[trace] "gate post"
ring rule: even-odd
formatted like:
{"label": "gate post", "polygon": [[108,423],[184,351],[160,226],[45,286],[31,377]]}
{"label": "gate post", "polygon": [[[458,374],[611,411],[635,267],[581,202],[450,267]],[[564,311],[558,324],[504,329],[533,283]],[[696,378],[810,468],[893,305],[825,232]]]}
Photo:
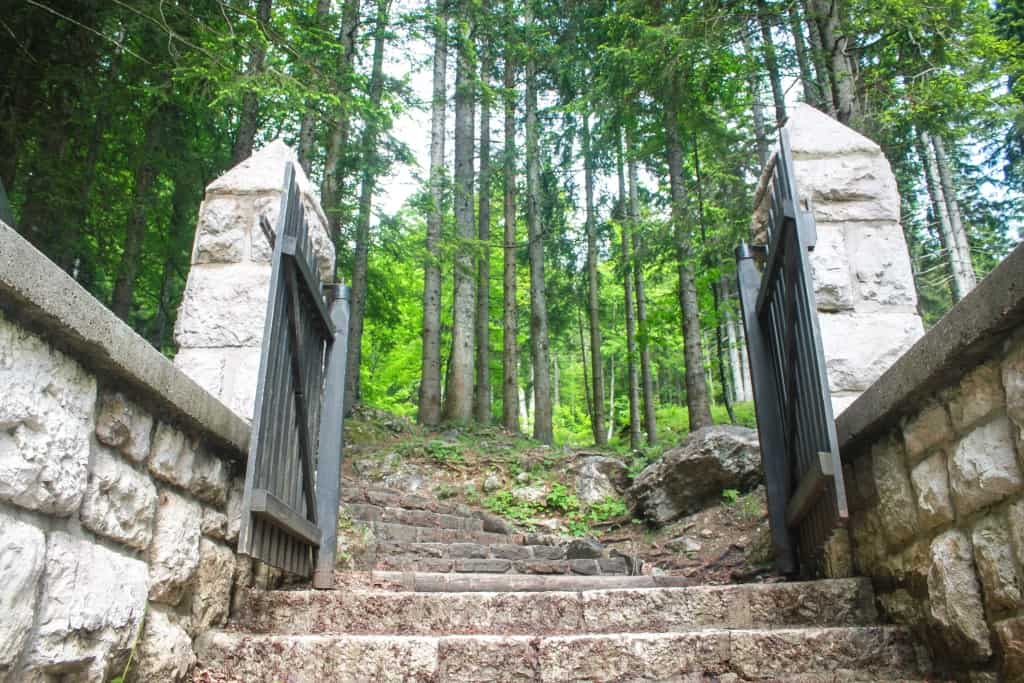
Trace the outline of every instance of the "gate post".
{"label": "gate post", "polygon": [[331,300],[330,312],[335,328],[335,337],[328,354],[320,423],[316,481],[317,519],[322,532],[321,543],[317,551],[313,585],[316,589],[330,589],[334,587],[334,575],[337,547],[337,524],[340,500],[340,485],[344,422],[343,408],[347,355],[351,288],[342,283],[325,287],[327,295]]}

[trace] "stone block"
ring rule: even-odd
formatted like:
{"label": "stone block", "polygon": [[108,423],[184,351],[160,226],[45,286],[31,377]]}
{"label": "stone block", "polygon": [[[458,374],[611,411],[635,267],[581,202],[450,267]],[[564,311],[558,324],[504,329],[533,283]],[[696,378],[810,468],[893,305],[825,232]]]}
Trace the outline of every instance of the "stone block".
{"label": "stone block", "polygon": [[150,600],[175,606],[194,580],[199,562],[200,526],[202,511],[200,504],[164,489],[159,495],[155,532],[149,554],[150,560]]}
{"label": "stone block", "polygon": [[228,526],[228,520],[226,515],[212,508],[204,507],[202,515],[201,528],[202,535],[216,540],[224,541],[227,540]]}
{"label": "stone block", "polygon": [[995,632],[1001,654],[1001,680],[1008,681],[1017,681],[1024,680],[1024,618],[1016,617],[999,622],[995,624]]}
{"label": "stone block", "polygon": [[983,661],[991,655],[990,635],[985,619],[979,583],[974,571],[971,543],[966,535],[957,528],[942,534],[934,539],[930,548],[931,564],[927,580],[931,618],[939,634],[952,650],[958,652],[965,661]]}
{"label": "stone block", "polygon": [[790,136],[791,148],[795,156],[812,158],[827,157],[860,153],[869,155],[880,156],[882,152],[878,144],[808,104],[798,104],[789,108],[789,117],[786,128]]}
{"label": "stone block", "polygon": [[186,348],[208,347],[260,346],[263,336],[271,270],[269,265],[251,263],[226,266],[210,265],[195,266],[191,269],[175,327],[175,339],[179,346]]}
{"label": "stone block", "polygon": [[195,446],[184,433],[169,423],[160,422],[157,427],[148,466],[151,473],[159,479],[186,489],[190,487],[193,477],[193,466],[195,458]]}
{"label": "stone block", "polygon": [[156,487],[148,475],[138,471],[109,448],[96,443],[86,492],[80,512],[80,518],[84,526],[97,534],[123,543],[143,551],[150,543],[155,515],[157,495]]}
{"label": "stone block", "polygon": [[154,421],[150,414],[119,392],[103,391],[100,397],[98,413],[96,421],[96,437],[101,443],[117,449],[134,462],[143,462],[149,454]]}
{"label": "stone block", "polygon": [[878,513],[873,509],[869,511],[854,514],[851,519],[851,536],[854,564],[859,574],[867,576],[874,576],[878,573],[880,561],[886,554],[885,536],[880,524]]}
{"label": "stone block", "polygon": [[73,674],[80,674],[83,680],[107,680],[123,668],[146,611],[147,569],[143,561],[110,550],[87,538],[74,537],[63,531],[53,531],[48,536],[45,573],[37,618],[37,630],[25,660],[29,671],[61,675],[62,680],[72,680]]}
{"label": "stone block", "polygon": [[4,615],[0,621],[0,679],[4,678],[3,673],[16,662],[27,641],[32,628],[36,609],[37,588],[44,569],[46,553],[46,543],[44,533],[35,526],[20,521],[10,514],[0,510],[0,576],[4,577],[0,585],[0,614]]}
{"label": "stone block", "polygon": [[[325,219],[320,215],[319,205],[308,197],[303,196],[303,206],[309,229],[309,234],[321,279],[327,281],[333,278],[334,247],[328,236]],[[257,221],[252,231],[251,254],[252,261],[270,263],[272,250]],[[266,215],[276,233],[280,206],[279,196],[268,195],[258,198],[255,202],[256,216]]]}
{"label": "stone block", "polygon": [[1024,483],[1016,458],[1016,452],[1011,424],[1004,416],[972,430],[958,442],[949,464],[950,480],[956,510],[961,514],[968,514],[1020,490]]}
{"label": "stone block", "polygon": [[1005,403],[999,370],[996,365],[989,363],[978,367],[966,375],[961,381],[958,389],[948,404],[954,429],[961,434],[974,425],[1002,408]]}
{"label": "stone block", "polygon": [[819,315],[819,320],[831,391],[864,391],[874,382],[923,335],[923,326],[919,317],[914,313],[899,312],[891,313],[876,312],[870,313],[845,312]]}
{"label": "stone block", "polygon": [[818,240],[810,259],[814,284],[816,305],[819,311],[836,311],[852,309],[855,301],[850,266],[843,225],[823,223],[817,226]]}
{"label": "stone block", "polygon": [[1015,555],[1018,563],[1024,570],[1024,500],[1019,500],[1007,506],[1006,512],[1008,527],[1013,545],[1015,550]]}
{"label": "stone block", "polygon": [[226,350],[217,348],[180,348],[174,359],[174,366],[180,370],[202,388],[214,397],[220,398],[225,372]]}
{"label": "stone block", "polygon": [[975,560],[982,586],[986,605],[991,610],[1015,609],[1020,603],[1022,598],[1021,581],[1016,568],[1009,534],[1006,522],[1002,515],[993,514],[985,517],[978,521],[973,528],[972,539]]}
{"label": "stone block", "polygon": [[0,383],[5,397],[0,403],[0,499],[28,509],[63,516],[76,512],[84,496],[97,390],[95,378],[66,355],[53,349],[41,339],[0,316]]}
{"label": "stone block", "polygon": [[228,493],[227,508],[227,535],[226,540],[231,543],[236,542],[239,534],[242,503],[244,492],[244,477],[234,477],[231,482]]}
{"label": "stone block", "polygon": [[932,402],[923,407],[917,414],[907,420],[903,426],[903,434],[906,451],[911,464],[919,462],[923,456],[932,449],[951,441],[954,437],[946,410],[943,404],[936,402]]}
{"label": "stone block", "polygon": [[193,628],[200,633],[209,628],[223,625],[228,618],[235,566],[235,556],[231,549],[204,538],[200,542],[200,557],[196,587],[192,600],[193,618]]}
{"label": "stone block", "polygon": [[194,457],[193,474],[188,490],[203,501],[219,506],[224,506],[227,498],[229,473],[227,464],[216,454],[204,447],[196,448]]}
{"label": "stone block", "polygon": [[872,447],[871,455],[874,480],[879,500],[877,509],[889,546],[897,547],[914,536],[918,528],[917,512],[914,494],[907,473],[901,446],[895,438],[890,437]]}
{"label": "stone block", "polygon": [[854,280],[857,284],[858,299],[862,302],[869,302],[882,306],[900,306],[912,308],[916,306],[917,299],[910,258],[901,226],[896,222],[852,225],[847,227],[847,246]]}
{"label": "stone block", "polygon": [[853,153],[823,158],[807,158],[795,153],[794,168],[801,199],[809,199],[816,222],[898,222],[900,217],[900,200],[894,175],[883,155]]}
{"label": "stone block", "polygon": [[1011,346],[1004,358],[1001,366],[1002,382],[1005,393],[1007,412],[1024,437],[1024,338],[1019,338]]}
{"label": "stone block", "polygon": [[250,198],[225,195],[214,195],[206,199],[200,207],[198,224],[196,229],[194,251],[192,258],[192,264],[217,263],[233,263],[242,261],[246,256],[248,229],[252,219],[253,211]]}
{"label": "stone block", "polygon": [[188,631],[175,614],[159,606],[151,606],[146,616],[145,625],[138,647],[138,652],[128,680],[137,683],[153,681],[182,681],[196,660]]}
{"label": "stone block", "polygon": [[923,529],[930,529],[952,521],[955,517],[950,497],[946,455],[942,452],[938,452],[915,466],[911,472],[911,479],[916,496],[918,511],[918,521]]}
{"label": "stone block", "polygon": [[251,422],[254,412],[259,373],[261,349],[257,347],[241,347],[224,350],[224,378],[218,398],[234,412],[246,420]]}

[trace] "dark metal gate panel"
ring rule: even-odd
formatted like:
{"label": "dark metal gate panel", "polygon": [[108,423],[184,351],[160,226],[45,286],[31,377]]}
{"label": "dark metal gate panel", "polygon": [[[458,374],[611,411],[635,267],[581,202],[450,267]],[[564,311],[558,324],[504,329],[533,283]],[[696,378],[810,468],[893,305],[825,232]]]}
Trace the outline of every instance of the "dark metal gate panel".
{"label": "dark metal gate panel", "polygon": [[[815,246],[816,230],[811,213],[800,209],[787,131],[782,130],[772,178],[766,247],[741,245],[737,250],[738,284],[748,348],[777,568],[783,573],[819,576],[824,572],[823,550],[836,528],[847,524],[848,511],[808,253]],[[759,274],[754,255],[763,256],[763,272]]]}
{"label": "dark metal gate panel", "polygon": [[322,532],[318,525],[315,480],[317,439],[319,430],[325,360],[334,340],[334,325],[324,303],[293,165],[288,163],[276,237],[263,225],[268,239],[274,243],[271,280],[240,526],[238,551],[295,574],[309,577],[313,566],[313,553],[321,545]]}

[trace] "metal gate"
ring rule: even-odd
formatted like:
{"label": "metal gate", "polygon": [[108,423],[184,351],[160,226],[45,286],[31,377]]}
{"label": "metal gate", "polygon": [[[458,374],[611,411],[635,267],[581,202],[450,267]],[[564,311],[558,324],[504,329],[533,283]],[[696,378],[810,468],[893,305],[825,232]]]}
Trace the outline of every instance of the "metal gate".
{"label": "metal gate", "polygon": [[310,576],[316,563],[316,587],[329,587],[333,580],[342,439],[344,367],[347,346],[348,288],[338,285],[327,287],[332,299],[330,312],[323,296],[293,165],[288,163],[276,235],[265,218],[260,221],[266,239],[273,245],[272,270],[242,508],[238,551],[296,575]]}
{"label": "metal gate", "polygon": [[[747,342],[767,492],[770,522],[777,569],[787,575],[821,576],[824,572],[824,549],[836,528],[847,525],[848,509],[816,307],[808,252],[815,247],[816,229],[812,214],[799,206],[788,133],[782,129],[770,186],[770,206],[766,246],[739,245],[736,252],[740,301]],[[762,261],[764,271],[759,273],[756,261]]]}

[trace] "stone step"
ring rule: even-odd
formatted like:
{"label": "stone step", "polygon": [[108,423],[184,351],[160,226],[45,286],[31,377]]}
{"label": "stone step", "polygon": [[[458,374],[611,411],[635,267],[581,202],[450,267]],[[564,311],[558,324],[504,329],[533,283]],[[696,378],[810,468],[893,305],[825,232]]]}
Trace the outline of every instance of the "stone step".
{"label": "stone step", "polygon": [[[533,559],[513,560],[490,556],[466,558],[456,557],[427,557],[411,555],[378,555],[374,569],[386,571],[442,573],[456,572],[463,573],[514,574],[560,575],[565,574],[590,575],[626,575],[629,570],[625,558],[619,557],[612,558],[559,560]],[[450,544],[455,547],[464,544]],[[528,548],[530,546],[511,546]],[[495,546],[480,546],[486,548]]]}
{"label": "stone step", "polygon": [[380,570],[368,572],[339,572],[339,585],[349,585],[374,588],[381,587],[393,591],[409,591],[431,593],[581,591],[621,589],[647,589],[671,587],[689,587],[695,584],[694,579],[678,576],[624,575],[504,574],[468,573],[440,573]]}
{"label": "stone step", "polygon": [[641,680],[646,681],[766,680],[817,683],[842,681],[923,680],[929,664],[918,650],[908,629],[889,626],[759,630],[713,630],[673,633],[550,636],[262,635],[225,631],[208,631],[195,641],[200,673],[219,681],[318,683],[322,681],[524,681],[559,682],[572,680],[605,681]]}
{"label": "stone step", "polygon": [[366,503],[349,503],[344,506],[352,519],[365,522],[382,522],[424,527],[453,529],[477,533],[485,532],[483,521],[475,516],[469,515],[442,513],[419,509],[413,509],[402,507],[379,506]]}
{"label": "stone step", "polygon": [[302,634],[409,635],[455,635],[484,633],[495,635],[550,635],[696,631],[706,629],[765,629],[801,627],[845,627],[869,625],[877,619],[870,581],[849,579],[803,583],[751,584],[676,588],[487,593],[479,592],[296,591],[250,592],[232,627],[254,633]]}
{"label": "stone step", "polygon": [[501,534],[483,531],[478,532],[461,529],[428,527],[386,522],[367,522],[372,529],[377,541],[390,541],[406,543],[455,543],[459,542],[485,544],[521,544],[527,541],[525,534]]}
{"label": "stone step", "polygon": [[448,543],[407,543],[388,541],[382,541],[377,544],[377,554],[397,556],[399,555],[428,558],[478,559],[487,558],[514,560],[551,560],[584,559],[583,555],[592,557],[601,552],[581,553],[574,552],[569,544],[563,545],[540,545],[509,543],[484,544],[460,542]]}

